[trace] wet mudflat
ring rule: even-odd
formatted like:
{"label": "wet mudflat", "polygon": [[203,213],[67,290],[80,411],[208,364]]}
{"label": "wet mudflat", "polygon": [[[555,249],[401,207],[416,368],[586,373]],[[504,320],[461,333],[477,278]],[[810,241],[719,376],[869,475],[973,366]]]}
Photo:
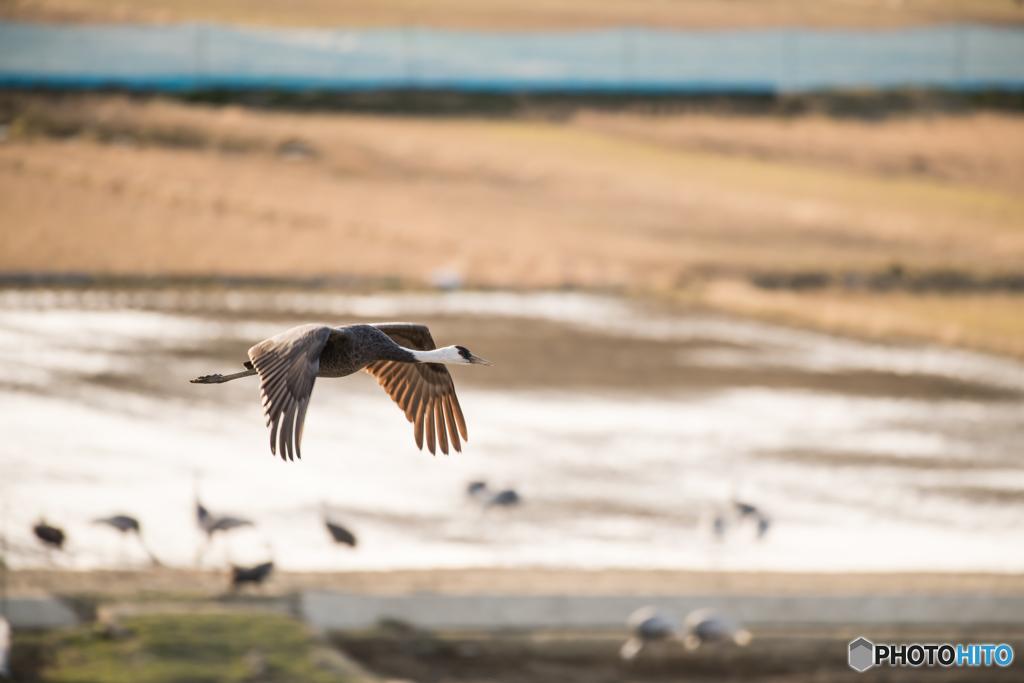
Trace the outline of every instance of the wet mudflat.
{"label": "wet mudflat", "polygon": [[[119,511],[137,515],[150,544],[168,565],[213,567],[272,559],[284,570],[313,571],[488,567],[607,568],[829,572],[888,571],[1015,572],[1024,567],[1024,471],[1019,461],[1024,365],[1008,359],[934,347],[868,343],[737,319],[575,294],[450,293],[359,296],[311,292],[212,291],[11,290],[0,296],[1,406],[12,427],[0,449],[11,565],[23,568],[140,567],[146,560],[139,549],[90,521]],[[452,370],[471,433],[463,454],[433,457],[415,450],[411,427],[368,375],[317,382],[306,425],[302,461],[286,464],[271,458],[254,380],[215,386],[189,385],[192,376],[239,370],[248,346],[294,324],[316,320],[335,324],[396,319],[427,322],[440,345],[459,343],[497,365]],[[245,516],[257,523],[206,547],[192,517],[196,493],[213,510]],[[479,479],[516,488],[525,502],[517,510],[483,512],[465,500],[465,483]],[[760,541],[749,523],[733,519],[722,537],[713,534],[712,520],[738,500],[753,503],[770,513],[773,527]],[[30,525],[42,516],[68,530],[67,553],[46,553],[31,536]],[[325,509],[355,531],[361,543],[355,552],[333,546],[321,521]]]}

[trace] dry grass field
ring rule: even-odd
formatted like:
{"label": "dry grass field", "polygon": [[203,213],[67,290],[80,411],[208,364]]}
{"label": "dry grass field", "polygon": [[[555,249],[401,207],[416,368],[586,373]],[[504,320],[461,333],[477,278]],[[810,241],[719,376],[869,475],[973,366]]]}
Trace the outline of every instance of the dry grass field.
{"label": "dry grass field", "polygon": [[[1024,252],[1024,118],[1013,114],[977,113],[914,115],[869,122],[816,116],[728,115],[583,112],[558,120],[531,118],[453,118],[286,112],[111,96],[7,95],[0,102],[0,123],[8,123],[0,152],[0,272],[201,277],[344,278],[422,288],[439,268],[460,273],[466,286],[517,289],[566,288],[631,293],[868,336],[923,339],[1024,356],[1024,299],[1019,288]],[[753,286],[766,277],[798,282],[810,272],[814,288]]]}
{"label": "dry grass field", "polygon": [[999,24],[1019,24],[1024,22],[1024,9],[1013,0],[687,0],[679,2],[656,0],[529,0],[512,3],[501,0],[227,0],[208,2],[199,0],[1,0],[0,17],[17,20],[98,22],[121,21],[146,22],[190,21],[235,22],[265,25],[323,26],[335,25],[358,26],[416,25],[474,29],[572,29],[624,25],[643,25],[680,28],[703,28],[785,26],[878,27],[965,21]]}

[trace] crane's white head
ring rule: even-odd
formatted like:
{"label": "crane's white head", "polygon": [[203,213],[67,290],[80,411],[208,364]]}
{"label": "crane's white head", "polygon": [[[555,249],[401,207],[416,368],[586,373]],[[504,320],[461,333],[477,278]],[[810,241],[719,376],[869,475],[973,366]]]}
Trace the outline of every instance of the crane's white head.
{"label": "crane's white head", "polygon": [[454,345],[430,351],[421,351],[411,350],[411,351],[417,362],[426,363],[465,364],[472,364],[493,365],[493,363],[474,355],[467,349],[461,346]]}

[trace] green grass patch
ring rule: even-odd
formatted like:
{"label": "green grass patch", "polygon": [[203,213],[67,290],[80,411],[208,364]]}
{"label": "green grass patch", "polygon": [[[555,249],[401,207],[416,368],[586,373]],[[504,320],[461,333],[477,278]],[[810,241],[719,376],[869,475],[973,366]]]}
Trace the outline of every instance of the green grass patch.
{"label": "green grass patch", "polygon": [[114,637],[99,628],[86,627],[60,631],[15,634],[12,662],[16,681],[36,681],[82,683],[222,683],[247,681],[301,683],[315,683],[344,680],[337,673],[320,668],[314,661],[312,644],[303,624],[290,617],[261,614],[184,614],[141,616],[123,621],[124,632]]}

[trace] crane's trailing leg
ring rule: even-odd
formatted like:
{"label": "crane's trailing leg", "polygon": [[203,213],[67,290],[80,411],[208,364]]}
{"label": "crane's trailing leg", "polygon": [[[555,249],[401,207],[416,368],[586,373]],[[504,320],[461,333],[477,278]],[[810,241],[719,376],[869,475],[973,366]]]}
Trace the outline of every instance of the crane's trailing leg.
{"label": "crane's trailing leg", "polygon": [[244,377],[256,375],[257,371],[254,369],[248,369],[242,372],[228,375],[217,374],[202,376],[190,381],[192,383],[208,384],[223,383],[236,379]]}

